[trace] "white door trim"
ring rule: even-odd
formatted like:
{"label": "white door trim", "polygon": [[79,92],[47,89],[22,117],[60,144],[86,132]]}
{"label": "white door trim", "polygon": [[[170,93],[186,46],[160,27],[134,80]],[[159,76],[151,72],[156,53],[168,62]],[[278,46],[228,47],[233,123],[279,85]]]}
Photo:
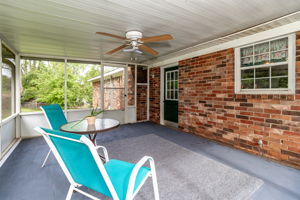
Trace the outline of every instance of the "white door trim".
{"label": "white door trim", "polygon": [[160,67],[160,123],[161,125],[165,125],[164,114],[164,100],[165,86],[164,88],[165,76],[164,78],[165,69],[168,68],[178,66],[179,63],[177,62],[173,62],[173,63],[166,65]]}

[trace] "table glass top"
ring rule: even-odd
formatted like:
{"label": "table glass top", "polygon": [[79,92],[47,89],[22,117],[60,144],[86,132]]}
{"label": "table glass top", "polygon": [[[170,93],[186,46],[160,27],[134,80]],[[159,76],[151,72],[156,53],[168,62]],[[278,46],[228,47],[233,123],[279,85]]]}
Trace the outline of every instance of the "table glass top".
{"label": "table glass top", "polygon": [[88,120],[81,120],[70,122],[60,127],[62,128],[59,128],[63,131],[70,132],[84,133],[85,132],[99,132],[114,128],[120,125],[119,121],[112,119],[96,119],[95,124],[93,125],[89,125],[87,121]]}

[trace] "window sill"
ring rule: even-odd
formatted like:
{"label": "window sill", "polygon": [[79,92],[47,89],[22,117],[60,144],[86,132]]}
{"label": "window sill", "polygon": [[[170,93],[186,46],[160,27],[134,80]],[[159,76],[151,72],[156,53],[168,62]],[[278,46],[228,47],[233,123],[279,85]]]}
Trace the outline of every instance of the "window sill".
{"label": "window sill", "polygon": [[296,92],[286,89],[280,89],[282,90],[277,89],[275,90],[244,90],[235,92],[235,94],[258,94],[275,95],[294,95],[295,93]]}

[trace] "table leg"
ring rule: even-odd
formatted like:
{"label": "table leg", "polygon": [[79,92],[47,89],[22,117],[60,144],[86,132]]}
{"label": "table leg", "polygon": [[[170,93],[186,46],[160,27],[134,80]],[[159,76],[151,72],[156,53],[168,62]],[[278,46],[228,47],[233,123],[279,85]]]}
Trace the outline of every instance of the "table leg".
{"label": "table leg", "polygon": [[[92,141],[95,146],[97,145],[96,138],[97,134],[89,134],[89,137],[91,141]],[[107,162],[106,161],[105,157],[99,154],[101,161],[102,159],[103,164]]]}

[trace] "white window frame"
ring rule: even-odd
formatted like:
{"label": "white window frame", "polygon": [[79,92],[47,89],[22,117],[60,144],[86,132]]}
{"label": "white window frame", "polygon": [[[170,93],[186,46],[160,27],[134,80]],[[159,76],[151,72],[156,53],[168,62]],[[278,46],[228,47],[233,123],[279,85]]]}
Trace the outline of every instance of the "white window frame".
{"label": "white window frame", "polygon": [[167,75],[170,74],[170,78],[172,73],[175,75],[173,77],[175,78],[170,81],[174,81],[172,82],[176,81],[175,76],[176,71],[177,73],[177,83],[178,85],[178,81],[179,71],[177,70],[173,70],[169,71],[166,71],[165,80],[166,81],[165,88],[165,100],[178,101],[178,94],[179,90],[178,86],[176,90],[175,88],[175,84],[174,83],[174,88],[171,89],[172,91],[177,92],[177,98],[174,98],[175,94],[174,92],[173,94],[173,98],[168,98],[168,94],[167,96],[168,90],[171,90],[166,86],[168,86],[168,82]]}
{"label": "white window frame", "polygon": [[[296,43],[295,34],[288,34],[290,35],[286,35],[278,37],[272,38],[254,43],[250,43],[250,44],[235,48],[235,93],[238,94],[295,94],[295,53]],[[288,62],[287,60],[288,67],[288,88],[281,88],[259,89],[241,89],[241,69],[250,69],[254,68],[275,66],[277,65],[286,64],[286,62],[282,62],[274,63],[244,67],[241,68],[241,60],[240,49],[243,48],[266,42],[288,37]]]}

